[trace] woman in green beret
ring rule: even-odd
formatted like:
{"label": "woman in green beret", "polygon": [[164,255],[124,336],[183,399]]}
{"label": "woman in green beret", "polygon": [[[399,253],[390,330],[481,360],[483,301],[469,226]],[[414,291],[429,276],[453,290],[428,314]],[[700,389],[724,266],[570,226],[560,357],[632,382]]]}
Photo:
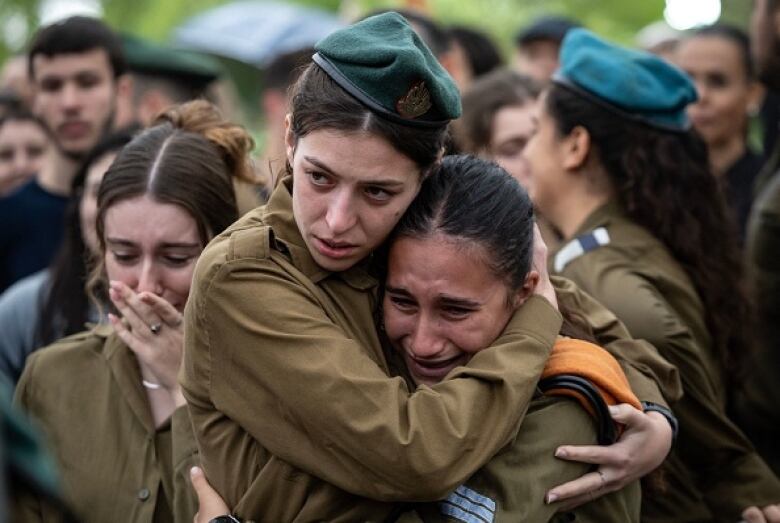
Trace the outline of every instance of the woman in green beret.
{"label": "woman in green beret", "polygon": [[750,521],[777,521],[780,483],[725,414],[729,395],[740,379],[738,372],[749,343],[747,308],[740,280],[740,265],[733,234],[715,178],[710,174],[704,142],[690,130],[685,107],[696,99],[694,86],[685,74],[651,55],[629,51],[606,43],[585,30],[574,30],[567,35],[561,51],[561,68],[541,100],[536,131],[524,151],[531,168],[530,194],[541,211],[563,234],[567,240],[551,260],[555,272],[571,279],[617,314],[635,337],[649,340],[680,371],[685,396],[673,406],[680,423],[680,435],[664,469],[665,485],[646,489],[643,498],[643,520],[676,522],[733,521],[750,516]]}
{"label": "woman in green beret", "polygon": [[[527,192],[498,165],[470,156],[447,156],[427,180],[388,240],[388,260],[382,309],[384,334],[393,350],[387,355],[408,369],[407,377],[411,387],[432,387],[496,340],[514,312],[528,299],[539,275],[533,267],[534,213]],[[562,503],[545,503],[546,489],[588,472],[589,464],[555,459],[555,446],[579,442],[586,445],[613,438],[607,433],[619,427],[604,410],[607,404],[630,402],[639,405],[617,363],[606,351],[577,338],[590,337],[585,326],[563,308],[564,325],[558,338],[544,371],[540,388],[550,392],[534,395],[518,436],[462,485],[440,502],[411,505],[398,521],[482,521],[539,523],[569,521],[573,515],[579,521],[626,523],[639,521],[640,489],[638,480],[617,492],[602,497],[571,512],[562,509]],[[200,501],[199,522],[227,513],[227,508],[198,471],[192,478]],[[582,406],[571,400],[582,384],[602,387],[601,400],[579,396]],[[564,383],[564,373],[579,375],[578,385]],[[554,393],[551,380],[557,381]]]}
{"label": "woman in green beret", "polygon": [[[416,195],[423,180],[442,157],[449,121],[460,115],[460,100],[453,82],[400,15],[389,13],[362,21],[319,42],[313,61],[294,88],[286,135],[288,167],[267,204],[245,216],[210,244],[198,263],[185,316],[185,349],[182,381],[207,477],[239,515],[270,521],[381,521],[398,513],[398,502],[444,499],[514,437],[561,325],[555,290],[543,270],[539,285],[491,346],[457,369],[457,377],[413,392],[401,378],[393,378],[375,327],[379,302],[375,264],[383,260],[377,251]],[[663,414],[633,410],[628,435],[594,461],[611,465],[609,477],[592,472],[570,494],[584,498],[621,488],[661,463],[670,443],[671,428]],[[648,358],[643,365],[651,377],[625,366],[640,399],[663,403],[655,378],[672,398],[676,394],[674,376],[660,359]],[[565,299],[589,304],[581,310],[618,356],[631,345],[610,315],[571,289]],[[544,267],[542,246],[536,266]]]}

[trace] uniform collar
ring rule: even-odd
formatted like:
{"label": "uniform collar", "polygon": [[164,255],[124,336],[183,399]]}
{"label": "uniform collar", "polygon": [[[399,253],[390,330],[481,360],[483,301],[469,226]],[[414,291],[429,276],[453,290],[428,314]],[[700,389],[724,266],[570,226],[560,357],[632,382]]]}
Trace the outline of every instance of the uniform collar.
{"label": "uniform collar", "polygon": [[364,260],[348,270],[337,273],[333,273],[323,268],[317,264],[307,248],[293,215],[292,198],[292,176],[287,175],[275,188],[267,204],[263,220],[273,231],[277,250],[288,253],[294,266],[315,284],[331,276],[337,276],[343,280],[349,285],[359,290],[366,290],[377,285],[377,280],[369,272],[369,260]]}
{"label": "uniform collar", "polygon": [[625,215],[623,208],[616,200],[610,200],[596,209],[589,215],[575,233],[574,239],[599,227],[605,227],[617,219],[622,219]]}

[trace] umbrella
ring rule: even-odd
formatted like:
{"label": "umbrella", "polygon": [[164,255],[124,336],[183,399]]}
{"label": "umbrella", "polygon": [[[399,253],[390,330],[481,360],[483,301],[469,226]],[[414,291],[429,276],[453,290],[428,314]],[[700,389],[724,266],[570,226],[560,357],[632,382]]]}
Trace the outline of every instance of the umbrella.
{"label": "umbrella", "polygon": [[248,0],[230,3],[194,16],[175,29],[172,37],[174,45],[186,49],[208,53],[233,59],[262,68],[280,54],[311,46],[318,41],[343,25],[334,14],[312,8],[271,1]]}

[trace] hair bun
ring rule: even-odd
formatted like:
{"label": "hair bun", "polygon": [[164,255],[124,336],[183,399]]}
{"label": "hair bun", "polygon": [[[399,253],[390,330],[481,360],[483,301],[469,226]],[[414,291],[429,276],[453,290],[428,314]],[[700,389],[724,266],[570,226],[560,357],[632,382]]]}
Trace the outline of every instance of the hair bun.
{"label": "hair bun", "polygon": [[253,183],[257,182],[249,153],[254,147],[254,140],[242,126],[225,120],[217,107],[204,100],[196,100],[172,107],[159,115],[153,125],[168,123],[178,130],[199,134],[219,148],[232,176]]}

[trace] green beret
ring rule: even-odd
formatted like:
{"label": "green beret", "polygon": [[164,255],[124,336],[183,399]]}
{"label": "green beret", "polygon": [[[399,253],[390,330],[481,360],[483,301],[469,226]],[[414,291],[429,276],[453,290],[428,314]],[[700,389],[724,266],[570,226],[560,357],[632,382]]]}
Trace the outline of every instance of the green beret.
{"label": "green beret", "polygon": [[174,78],[201,88],[218,78],[221,73],[221,69],[217,61],[210,57],[186,51],[178,50],[130,35],[122,35],[123,50],[129,71],[144,74]]}
{"label": "green beret", "polygon": [[695,86],[684,72],[655,55],[641,51],[630,50],[601,40],[588,30],[579,28],[569,31],[563,41],[560,52],[560,67],[553,77],[553,82],[571,90],[623,117],[641,122],[658,129],[670,131],[684,131],[690,128],[690,122],[686,112],[687,105],[697,100]]}
{"label": "green beret", "polygon": [[313,59],[336,83],[377,114],[395,122],[410,126],[425,127],[436,127],[444,125],[461,114],[460,95],[454,82],[404,18],[396,12],[389,12],[368,18],[346,28],[334,32],[316,44]]}

